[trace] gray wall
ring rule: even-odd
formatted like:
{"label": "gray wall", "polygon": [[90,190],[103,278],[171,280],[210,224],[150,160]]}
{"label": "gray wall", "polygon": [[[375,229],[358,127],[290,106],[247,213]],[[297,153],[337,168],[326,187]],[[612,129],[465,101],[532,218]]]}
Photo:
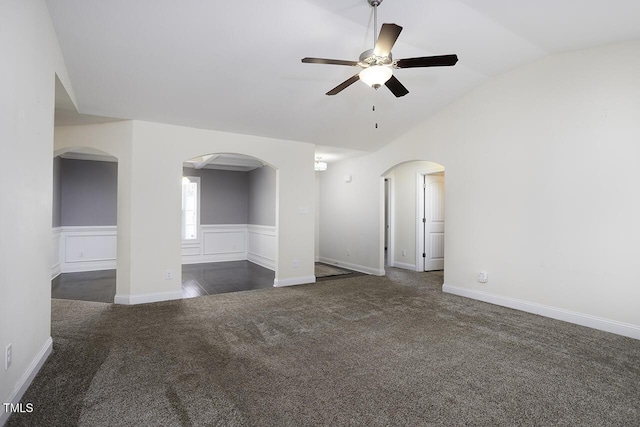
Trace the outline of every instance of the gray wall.
{"label": "gray wall", "polygon": [[53,184],[52,203],[53,201],[52,210],[52,227],[60,227],[62,223],[61,222],[61,163],[62,159],[58,156],[53,159]]}
{"label": "gray wall", "polygon": [[248,224],[249,186],[248,174],[244,172],[204,169],[197,170],[192,168],[183,168],[183,176],[199,176],[201,180],[201,207],[200,211],[201,215],[200,223],[204,225],[211,224]]}
{"label": "gray wall", "polygon": [[258,225],[275,226],[276,176],[276,170],[268,166],[265,166],[248,172],[249,180],[249,203],[248,224]]}
{"label": "gray wall", "polygon": [[59,200],[60,208],[60,226],[102,226],[117,225],[117,162],[108,162],[66,159],[60,159],[60,195]]}
{"label": "gray wall", "polygon": [[[64,226],[97,226],[117,224],[117,163],[67,159],[55,157],[53,168],[53,208],[52,223],[53,227]],[[201,180],[201,224],[247,224],[275,226],[275,201],[276,173],[273,168],[266,166],[247,173],[234,171],[184,168],[183,172],[184,176],[198,176]]]}

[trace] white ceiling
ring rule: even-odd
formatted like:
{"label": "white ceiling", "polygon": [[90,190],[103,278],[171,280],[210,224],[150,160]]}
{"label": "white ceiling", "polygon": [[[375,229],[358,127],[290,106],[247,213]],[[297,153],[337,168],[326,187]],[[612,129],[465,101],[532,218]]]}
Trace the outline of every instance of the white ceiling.
{"label": "white ceiling", "polygon": [[47,0],[81,113],[88,115],[153,121],[320,144],[326,161],[354,150],[369,151],[377,150],[487,79],[518,66],[555,53],[640,38],[640,0],[384,0],[378,10],[378,23],[392,22],[405,27],[393,49],[394,59],[456,53],[460,60],[455,67],[397,70],[393,72],[411,93],[398,100],[384,87],[376,91],[358,82],[332,98],[324,93],[357,72],[355,68],[301,63],[303,56],[356,60],[361,52],[373,46],[372,11],[366,0],[252,0],[246,1],[192,0]]}

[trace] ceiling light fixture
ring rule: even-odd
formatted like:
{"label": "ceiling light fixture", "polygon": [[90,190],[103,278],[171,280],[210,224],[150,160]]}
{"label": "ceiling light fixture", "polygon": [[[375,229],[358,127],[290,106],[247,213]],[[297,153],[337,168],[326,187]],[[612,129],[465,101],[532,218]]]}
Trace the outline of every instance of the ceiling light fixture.
{"label": "ceiling light fixture", "polygon": [[375,89],[377,89],[387,82],[392,76],[392,70],[389,66],[379,65],[375,65],[365,68],[359,73],[359,77],[361,81]]}
{"label": "ceiling light fixture", "polygon": [[319,161],[322,160],[322,157],[316,157],[314,166],[314,170],[317,171],[323,171],[327,170],[327,163],[325,162]]}
{"label": "ceiling light fixture", "polygon": [[327,163],[325,162],[316,161],[315,163],[314,170],[317,171],[323,171],[327,170]]}

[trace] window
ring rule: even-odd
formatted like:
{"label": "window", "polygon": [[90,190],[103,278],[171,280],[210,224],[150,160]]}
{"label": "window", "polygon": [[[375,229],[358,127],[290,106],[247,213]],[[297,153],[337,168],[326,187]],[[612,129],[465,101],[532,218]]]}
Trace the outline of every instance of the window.
{"label": "window", "polygon": [[200,197],[199,193],[200,181],[200,177],[183,177],[182,182],[182,240],[198,240],[199,216],[199,207]]}

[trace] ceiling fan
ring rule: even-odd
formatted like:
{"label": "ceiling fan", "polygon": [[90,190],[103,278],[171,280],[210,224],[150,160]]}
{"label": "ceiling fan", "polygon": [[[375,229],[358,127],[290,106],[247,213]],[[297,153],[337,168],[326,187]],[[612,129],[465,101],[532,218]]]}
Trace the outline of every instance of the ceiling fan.
{"label": "ceiling fan", "polygon": [[380,30],[379,36],[376,36],[377,24],[377,8],[384,0],[366,0],[374,10],[374,48],[363,52],[357,61],[340,60],[308,57],[302,59],[302,63],[309,63],[352,66],[358,66],[363,69],[353,76],[329,91],[326,95],[335,95],[359,80],[377,90],[384,83],[396,97],[401,97],[409,93],[405,86],[393,75],[393,69],[426,67],[453,66],[458,62],[457,54],[447,55],[411,58],[392,60],[391,50],[402,30],[401,26],[389,23],[384,23]]}

